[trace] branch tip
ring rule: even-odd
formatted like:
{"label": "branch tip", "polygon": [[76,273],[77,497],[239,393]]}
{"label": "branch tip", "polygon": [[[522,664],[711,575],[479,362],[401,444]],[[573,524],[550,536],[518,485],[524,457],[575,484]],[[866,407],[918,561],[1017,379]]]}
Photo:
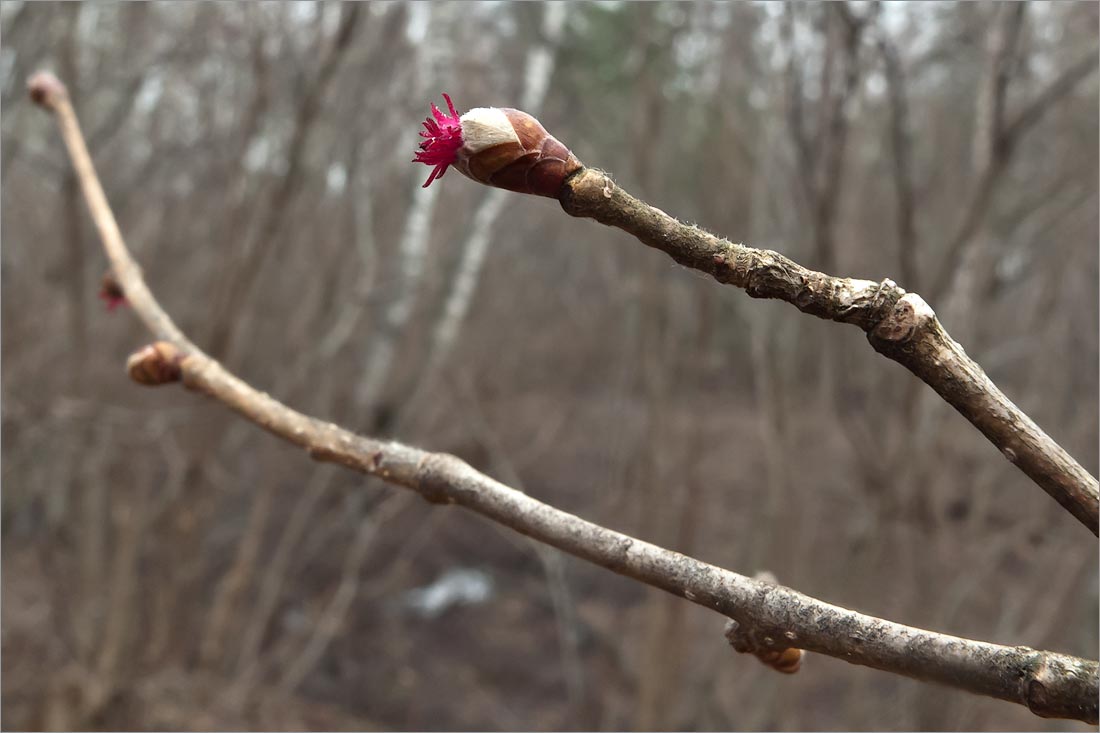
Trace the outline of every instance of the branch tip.
{"label": "branch tip", "polygon": [[48,71],[38,71],[29,77],[27,81],[28,92],[33,102],[47,109],[54,110],[58,102],[67,96],[67,89],[57,76]]}

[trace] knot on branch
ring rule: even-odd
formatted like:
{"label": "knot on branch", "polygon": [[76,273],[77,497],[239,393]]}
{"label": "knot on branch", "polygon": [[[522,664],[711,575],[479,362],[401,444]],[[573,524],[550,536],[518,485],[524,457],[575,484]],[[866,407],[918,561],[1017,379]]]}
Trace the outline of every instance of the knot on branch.
{"label": "knot on branch", "polygon": [[931,307],[918,295],[914,293],[905,293],[894,305],[890,312],[876,324],[870,333],[871,339],[894,344],[901,344],[910,341],[915,334],[935,318],[935,314]]}
{"label": "knot on branch", "polygon": [[[731,617],[726,624],[724,634],[731,647],[737,652],[751,654],[764,664],[784,674],[794,674],[799,670],[804,651],[792,645],[797,638],[797,634],[792,630],[788,629],[778,633],[771,631],[763,631],[754,625],[743,625]],[[771,571],[764,570],[755,574],[754,579],[763,583],[775,585],[779,582]],[[767,586],[763,586],[761,591],[765,596],[768,591]]]}
{"label": "knot on branch", "polygon": [[1098,672],[1096,663],[1038,651],[1027,647],[1016,647],[1014,651],[1023,657],[1019,666],[1019,673],[1026,685],[1025,697],[1026,705],[1035,715],[1046,718],[1075,718],[1095,725],[1100,715],[1100,707],[1096,695]]}
{"label": "knot on branch", "polygon": [[52,72],[40,71],[32,75],[27,82],[27,89],[33,102],[52,111],[56,108],[56,104],[67,96],[67,91],[65,86]]}
{"label": "knot on branch", "polygon": [[176,346],[164,341],[159,341],[141,349],[130,356],[127,361],[127,372],[133,381],[146,386],[157,386],[181,380],[184,355]]}

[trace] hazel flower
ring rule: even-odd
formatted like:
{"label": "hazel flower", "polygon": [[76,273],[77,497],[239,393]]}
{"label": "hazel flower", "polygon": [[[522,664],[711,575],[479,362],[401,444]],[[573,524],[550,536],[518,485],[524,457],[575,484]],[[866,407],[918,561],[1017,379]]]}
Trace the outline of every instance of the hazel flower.
{"label": "hazel flower", "polygon": [[445,113],[432,104],[432,115],[423,123],[422,140],[413,161],[435,166],[423,187],[428,186],[451,166],[475,181],[508,190],[556,198],[566,178],[583,167],[579,160],[532,116],[524,112],[508,108],[475,108],[459,116],[448,94],[442,94],[449,110]]}
{"label": "hazel flower", "polygon": [[113,312],[117,307],[127,305],[128,301],[122,288],[112,273],[109,270],[102,278],[98,297],[105,302],[108,312]]}

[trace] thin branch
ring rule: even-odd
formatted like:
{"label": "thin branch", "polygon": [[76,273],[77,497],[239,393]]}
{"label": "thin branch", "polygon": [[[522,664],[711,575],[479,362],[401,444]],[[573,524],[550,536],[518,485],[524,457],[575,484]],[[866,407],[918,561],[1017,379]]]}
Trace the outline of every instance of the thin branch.
{"label": "thin branch", "polygon": [[[252,296],[263,270],[275,259],[275,251],[279,244],[278,233],[295,197],[299,192],[302,179],[301,170],[305,163],[305,152],[329,89],[348,52],[361,16],[359,4],[352,3],[341,8],[341,20],[332,46],[322,61],[316,79],[309,85],[299,106],[286,154],[287,168],[279,177],[279,182],[272,195],[271,202],[255,239],[246,239],[242,257],[243,265],[225,278],[221,292],[223,299],[215,312],[236,314]],[[211,352],[225,357],[240,328],[241,319],[219,319],[215,322],[211,337]]]}
{"label": "thin branch", "polygon": [[[738,622],[738,643],[751,651],[796,647],[859,664],[1022,704],[1038,715],[1098,722],[1098,663],[1054,652],[975,641],[901,625],[828,604],[779,585],[749,578],[599,526],[536,500],[477,471],[456,457],[356,435],[335,425],[298,413],[232,375],[188,340],[156,302],[124,242],[97,177],[64,86],[53,76],[39,73],[29,82],[33,99],[54,112],[112,267],[136,314],[164,342],[130,358],[131,375],[148,382],[182,380],[186,387],[209,395],[275,435],[307,450],[313,459],[336,463],[411,489],[433,504],[458,504],[529,537],[722,614]],[[653,224],[663,225],[666,236],[692,231],[696,255],[706,258],[713,273],[716,261],[699,241],[708,236],[630,198],[595,171],[583,171],[573,179],[565,205],[577,212],[608,213],[598,199],[617,203],[621,215],[633,210],[643,219],[620,218],[620,224],[644,231],[643,241],[655,246]],[[801,307],[812,312],[830,311],[842,319],[858,322],[881,291],[898,290],[892,285],[818,277],[803,280]],[[750,274],[749,293],[765,295],[798,266],[775,255],[739,247],[739,255],[724,272]],[[764,270],[740,267],[746,260],[767,255],[771,260]],[[830,304],[811,288],[811,284],[832,285]],[[733,254],[735,245],[722,242],[723,251]],[[836,296],[847,293],[846,307]],[[885,322],[897,324],[896,314]]]}
{"label": "thin branch", "polygon": [[[1009,122],[997,119],[984,153],[978,160],[985,163],[978,170],[979,179],[973,185],[969,202],[962,219],[945,249],[946,254],[931,291],[932,295],[937,297],[948,293],[955,280],[969,241],[985,217],[993,198],[993,194],[1003,177],[1021,140],[1061,98],[1070,92],[1094,71],[1098,62],[1097,49],[1094,49],[1062,72],[1022,110]],[[996,108],[997,113],[1004,115],[1004,106],[1002,102]]]}
{"label": "thin branch", "polygon": [[982,370],[945,331],[929,305],[917,294],[907,292],[888,279],[881,282],[835,277],[812,271],[777,253],[736,244],[679,221],[623,191],[603,172],[583,168],[566,181],[560,196],[562,208],[572,216],[587,217],[628,232],[647,245],[665,252],[680,264],[709,274],[720,282],[742,288],[752,297],[784,300],[811,315],[858,326],[866,332],[873,349],[911,370],[982,432],[1015,465],[1096,534],[1100,533],[1100,486],[1093,477],[998,389]]}
{"label": "thin branch", "polygon": [[393,519],[407,505],[402,495],[390,495],[367,517],[362,519],[343,561],[340,579],[335,592],[323,610],[298,655],[290,661],[276,685],[277,689],[288,694],[292,694],[320,661],[332,640],[341,629],[348,611],[359,590],[361,569],[376,536],[377,529]]}
{"label": "thin branch", "polygon": [[1006,145],[1013,145],[1042,119],[1043,115],[1050,110],[1058,100],[1073,90],[1077,84],[1089,76],[1098,66],[1098,49],[1094,48],[1075,63],[1069,66],[1057,77],[1005,126],[1003,136]]}

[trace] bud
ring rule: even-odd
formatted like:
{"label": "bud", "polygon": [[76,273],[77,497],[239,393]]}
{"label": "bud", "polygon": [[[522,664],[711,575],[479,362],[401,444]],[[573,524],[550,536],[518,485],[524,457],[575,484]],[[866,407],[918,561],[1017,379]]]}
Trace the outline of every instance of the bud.
{"label": "bud", "polygon": [[178,381],[182,378],[181,364],[183,356],[177,347],[165,341],[159,341],[141,349],[130,356],[127,361],[127,371],[133,381],[146,386],[156,386]]}
{"label": "bud", "polygon": [[109,269],[104,275],[101,281],[100,289],[98,295],[106,304],[109,313],[116,308],[128,303],[121,285]]}
{"label": "bud", "polygon": [[[766,636],[758,639],[756,634],[746,630],[735,620],[731,618],[727,622],[724,634],[732,648],[737,652],[752,654],[763,664],[781,673],[794,674],[799,671],[805,652],[801,648],[782,646],[778,646],[774,637]],[[770,583],[777,582],[773,574],[766,570],[756,574],[756,579]],[[787,631],[783,633],[784,641],[793,641],[797,638],[795,632]]]}
{"label": "bud", "polygon": [[474,108],[459,117],[448,95],[442,94],[450,112],[446,114],[431,104],[432,116],[423,123],[425,128],[420,134],[423,139],[413,161],[435,166],[424,187],[443,175],[451,165],[468,177],[478,182],[512,191],[556,198],[566,178],[583,167],[579,160],[532,116],[524,112],[508,108]]}
{"label": "bud", "polygon": [[786,674],[793,674],[799,671],[804,651],[793,647],[779,650],[764,650],[756,652],[755,656],[763,663],[779,672]]}

